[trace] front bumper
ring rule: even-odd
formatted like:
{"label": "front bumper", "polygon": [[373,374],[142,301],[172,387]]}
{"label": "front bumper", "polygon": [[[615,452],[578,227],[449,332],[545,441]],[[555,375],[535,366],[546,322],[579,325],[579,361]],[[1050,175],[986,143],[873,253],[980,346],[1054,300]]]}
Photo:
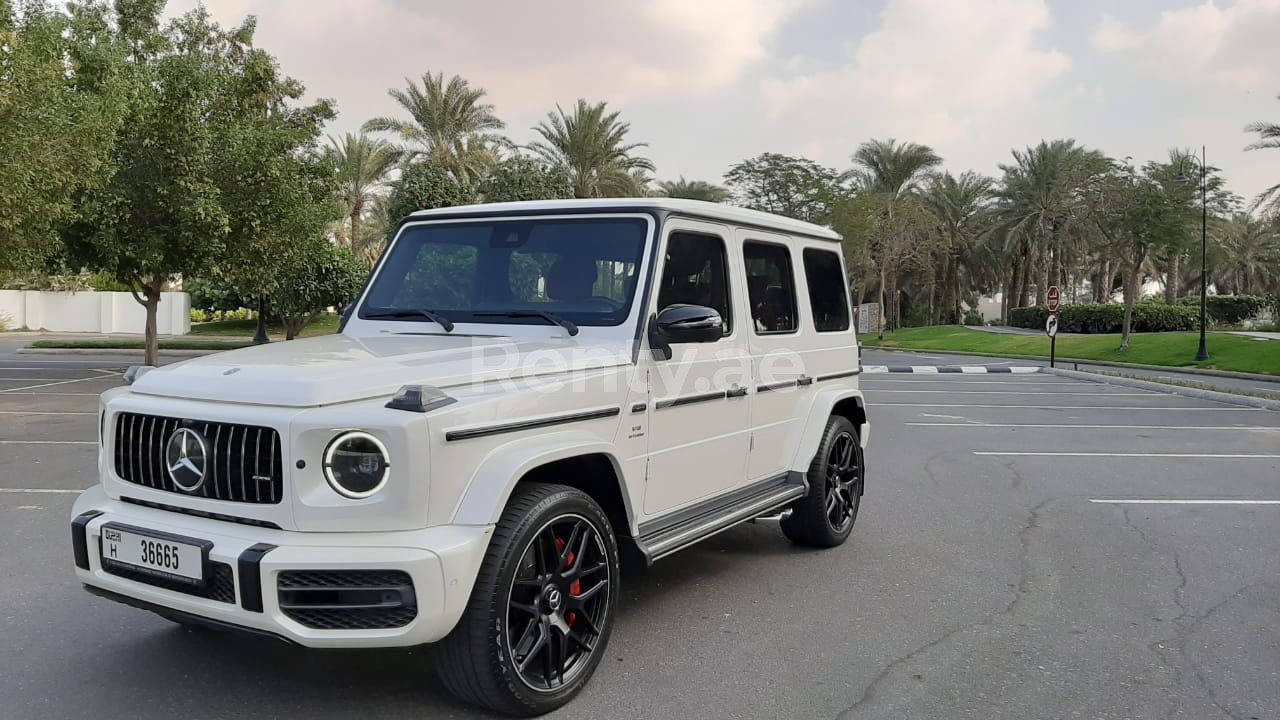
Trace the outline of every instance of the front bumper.
{"label": "front bumper", "polygon": [[[492,526],[444,526],[412,531],[319,533],[285,531],[193,516],[113,501],[97,485],[78,497],[73,511],[72,534],[78,580],[130,604],[204,619],[215,625],[231,626],[313,647],[387,647],[416,645],[440,640],[454,627],[464,610],[492,532]],[[307,626],[290,617],[281,606],[280,573],[346,571],[401,571],[411,579],[416,615],[403,626],[362,629],[330,629]],[[111,522],[213,542],[209,553],[210,567],[224,565],[205,590],[174,589],[107,571],[102,564],[100,537],[103,524]]]}

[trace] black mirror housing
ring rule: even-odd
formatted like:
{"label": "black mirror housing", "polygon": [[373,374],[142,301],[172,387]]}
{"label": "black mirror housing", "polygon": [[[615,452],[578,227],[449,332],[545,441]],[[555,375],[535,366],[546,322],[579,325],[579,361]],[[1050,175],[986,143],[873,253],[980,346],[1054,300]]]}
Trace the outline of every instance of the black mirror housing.
{"label": "black mirror housing", "polygon": [[719,341],[724,335],[724,325],[722,317],[715,309],[697,305],[678,304],[667,306],[651,319],[649,331],[651,348],[664,359],[670,359],[670,345],[681,343],[703,343]]}

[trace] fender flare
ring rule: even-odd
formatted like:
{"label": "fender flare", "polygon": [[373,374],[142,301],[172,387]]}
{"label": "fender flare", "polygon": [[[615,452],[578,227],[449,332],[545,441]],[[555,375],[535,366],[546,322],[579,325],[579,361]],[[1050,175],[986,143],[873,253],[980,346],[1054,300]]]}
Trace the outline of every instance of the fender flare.
{"label": "fender flare", "polygon": [[[865,413],[865,400],[860,390],[846,387],[837,387],[819,391],[813,395],[805,420],[798,431],[799,435],[792,444],[797,450],[790,468],[803,474],[807,472],[820,443],[823,431],[835,405],[840,402],[852,398]],[[870,427],[868,421],[860,427],[859,440],[864,450],[867,445]]]}
{"label": "fender flare", "polygon": [[[599,454],[605,456],[613,466],[615,477],[611,482],[620,482],[622,472],[612,444],[603,441],[596,435],[575,431],[561,431],[512,441],[494,448],[476,468],[472,474],[455,508],[450,523],[465,525],[492,525],[498,521],[517,482],[530,471],[545,464],[578,456]],[[622,498],[629,523],[634,523],[634,517],[625,488],[619,483],[618,490]]]}

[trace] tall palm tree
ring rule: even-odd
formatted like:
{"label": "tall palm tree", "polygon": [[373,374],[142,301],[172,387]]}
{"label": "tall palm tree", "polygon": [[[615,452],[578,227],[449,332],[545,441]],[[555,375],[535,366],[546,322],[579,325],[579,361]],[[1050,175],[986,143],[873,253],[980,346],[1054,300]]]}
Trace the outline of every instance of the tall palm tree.
{"label": "tall palm tree", "polygon": [[700,200],[709,202],[722,203],[728,200],[730,196],[729,190],[721,186],[699,180],[687,180],[681,175],[677,181],[662,181],[658,183],[658,190],[659,194],[667,197]]}
{"label": "tall palm tree", "polygon": [[864,191],[888,194],[892,201],[917,191],[930,170],[940,165],[943,161],[929,146],[908,142],[898,144],[894,138],[886,140],[872,140],[862,143],[851,157],[854,168],[845,174],[846,179],[851,179],[857,188]]}
{"label": "tall palm tree", "polygon": [[[881,338],[886,319],[896,328],[901,322],[898,286],[901,269],[899,258],[906,257],[905,250],[911,247],[918,248],[928,235],[919,231],[918,222],[905,225],[896,221],[902,213],[902,206],[909,204],[918,210],[918,189],[931,169],[941,164],[942,160],[930,147],[912,142],[899,143],[891,138],[887,140],[872,140],[862,143],[851,157],[854,167],[843,175],[841,179],[851,181],[856,191],[879,197],[887,222],[880,225],[884,229],[874,241],[877,247],[876,262],[880,269]],[[925,220],[924,213],[910,212],[906,216]]]}
{"label": "tall palm tree", "polygon": [[1280,222],[1275,219],[1261,219],[1246,213],[1237,213],[1221,225],[1216,242],[1225,258],[1222,286],[1229,285],[1233,294],[1261,294],[1280,291]]}
{"label": "tall palm tree", "polygon": [[[1247,146],[1245,150],[1268,149],[1280,149],[1280,123],[1259,121],[1250,124],[1245,128],[1247,132],[1257,133],[1260,137],[1257,141]],[[1257,196],[1251,205],[1251,209],[1263,208],[1267,214],[1280,215],[1280,182],[1265,190]]]}
{"label": "tall palm tree", "polygon": [[493,105],[482,101],[486,95],[485,89],[471,86],[467,80],[455,75],[445,82],[442,73],[432,74],[428,72],[421,77],[421,86],[406,77],[407,86],[404,90],[392,89],[387,92],[410,116],[408,120],[392,117],[376,117],[365,122],[362,130],[396,133],[407,146],[402,150],[409,159],[422,155],[432,158],[464,184],[469,184],[496,159],[496,149],[508,143],[497,132],[506,126],[494,113]]}
{"label": "tall palm tree", "polygon": [[948,172],[931,176],[923,189],[922,198],[938,220],[947,241],[943,265],[944,305],[956,323],[961,321],[961,288],[966,285],[970,291],[976,291],[991,274],[991,255],[984,241],[987,229],[993,179],[966,170],[957,178]]}
{"label": "tall palm tree", "polygon": [[626,137],[630,129],[630,123],[618,121],[619,111],[607,112],[605,102],[591,104],[580,98],[571,113],[566,113],[558,104],[555,111],[548,113],[547,119],[533,128],[543,139],[528,146],[532,151],[554,166],[562,167],[569,175],[575,198],[632,196],[644,188],[638,186],[642,177],[634,171],[654,171],[654,165],[647,159],[633,154],[638,148],[647,147],[647,143],[626,143]]}
{"label": "tall palm tree", "polygon": [[349,214],[349,246],[353,249],[361,246],[361,221],[371,197],[385,184],[389,174],[396,164],[398,153],[390,142],[361,133],[357,135],[348,132],[340,141],[330,136],[327,152],[337,168],[340,198]]}
{"label": "tall palm tree", "polygon": [[1005,176],[996,194],[1001,203],[1002,233],[1010,245],[1008,249],[1013,259],[1007,295],[1009,309],[1021,307],[1032,284],[1037,261],[1041,261],[1040,293],[1047,290],[1047,285],[1059,282],[1068,263],[1066,256],[1074,249],[1066,247],[1068,239],[1077,237],[1072,228],[1088,213],[1089,187],[1109,166],[1109,162],[1100,152],[1084,148],[1071,139],[1040,143],[1023,151],[1013,150],[1014,164],[1000,166]]}

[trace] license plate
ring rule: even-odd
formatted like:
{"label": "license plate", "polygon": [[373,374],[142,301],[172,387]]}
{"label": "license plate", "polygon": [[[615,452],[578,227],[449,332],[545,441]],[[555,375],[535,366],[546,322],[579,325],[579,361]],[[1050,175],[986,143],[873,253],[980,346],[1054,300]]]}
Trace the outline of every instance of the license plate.
{"label": "license plate", "polygon": [[193,584],[202,584],[205,578],[205,567],[212,542],[179,536],[157,531],[109,523],[101,527],[103,565],[114,564]]}

